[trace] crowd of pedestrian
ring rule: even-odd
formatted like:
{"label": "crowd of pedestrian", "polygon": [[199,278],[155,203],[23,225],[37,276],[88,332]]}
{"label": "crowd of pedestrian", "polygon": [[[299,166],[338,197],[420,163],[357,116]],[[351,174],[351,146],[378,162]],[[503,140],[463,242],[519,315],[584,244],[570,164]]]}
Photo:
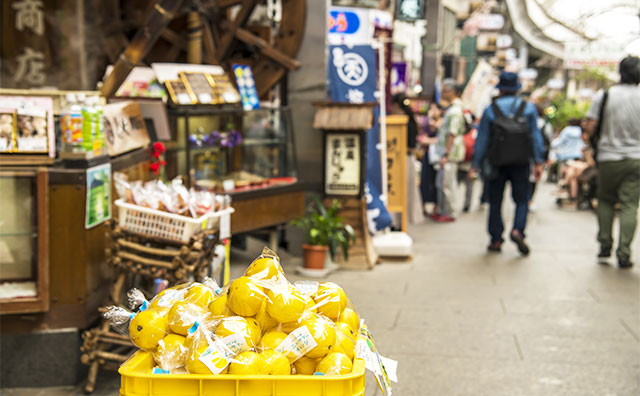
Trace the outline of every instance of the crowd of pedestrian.
{"label": "crowd of pedestrian", "polygon": [[527,215],[534,210],[533,199],[536,186],[546,168],[549,180],[558,184],[557,204],[564,207],[591,208],[597,212],[599,230],[597,238],[600,245],[598,260],[607,263],[613,251],[612,227],[614,215],[619,212],[620,234],[616,252],[619,268],[632,267],[630,248],[637,224],[637,210],[640,195],[640,57],[628,57],[620,62],[620,82],[596,95],[585,118],[573,118],[555,131],[540,104],[531,103],[519,94],[521,84],[516,73],[502,71],[497,87],[498,94],[477,121],[465,108],[461,100],[462,86],[451,80],[444,80],[441,85],[440,101],[429,106],[428,121],[420,131],[416,124],[412,148],[421,153],[420,193],[424,212],[434,223],[453,222],[461,215],[457,205],[462,202],[462,213],[469,211],[472,204],[473,188],[476,179],[481,179],[483,188],[480,205],[489,204],[488,222],[489,252],[500,252],[504,241],[504,225],[502,217],[502,204],[506,183],[510,183],[515,209],[513,224],[508,235],[523,256],[529,254],[530,248],[526,240]]}

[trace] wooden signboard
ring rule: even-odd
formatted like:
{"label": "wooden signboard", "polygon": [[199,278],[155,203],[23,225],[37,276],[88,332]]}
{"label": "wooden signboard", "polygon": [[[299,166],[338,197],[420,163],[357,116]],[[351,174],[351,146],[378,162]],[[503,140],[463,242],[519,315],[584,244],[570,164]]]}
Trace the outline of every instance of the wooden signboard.
{"label": "wooden signboard", "polygon": [[148,145],[150,141],[140,107],[135,101],[125,101],[121,102],[111,103],[104,106],[104,132],[107,152],[111,157]]}
{"label": "wooden signboard", "polygon": [[362,131],[346,131],[342,132],[325,131],[324,138],[325,150],[324,183],[324,190],[326,195],[347,195],[358,196],[362,194],[363,188],[363,173],[361,169],[364,148]]}
{"label": "wooden signboard", "polygon": [[407,184],[406,175],[407,171],[406,167],[407,163],[407,127],[408,117],[403,115],[388,115],[386,119],[387,130],[386,134],[387,140],[387,166],[388,188],[388,208],[389,212],[401,213],[402,217],[402,231],[406,232],[407,224]]}

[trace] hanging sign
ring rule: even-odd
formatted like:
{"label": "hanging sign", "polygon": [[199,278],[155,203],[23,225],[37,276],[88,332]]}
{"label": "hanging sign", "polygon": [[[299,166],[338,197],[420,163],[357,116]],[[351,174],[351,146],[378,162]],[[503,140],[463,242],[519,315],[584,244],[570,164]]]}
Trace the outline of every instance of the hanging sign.
{"label": "hanging sign", "polygon": [[328,42],[331,44],[348,44],[352,45],[369,44],[373,36],[373,26],[370,22],[370,10],[365,8],[349,7],[330,7],[328,18]]}
{"label": "hanging sign", "polygon": [[108,104],[104,106],[103,114],[104,120],[104,130],[107,152],[111,157],[139,148],[146,146],[151,142],[146,128],[144,119],[139,104],[134,101],[123,101]]}
{"label": "hanging sign", "polygon": [[330,195],[358,195],[362,192],[361,179],[361,133],[339,133],[325,132],[325,194]]}
{"label": "hanging sign", "polygon": [[397,20],[412,21],[425,19],[425,0],[396,0],[396,7],[395,16]]}
{"label": "hanging sign", "polygon": [[[352,46],[334,45],[329,47],[330,54],[329,63],[329,77],[330,93],[332,101],[354,103],[377,102],[377,98],[375,94],[377,87],[376,57],[374,49],[368,45]],[[374,110],[374,125],[366,134],[366,182],[364,187],[367,198],[367,214],[371,233],[390,227],[391,219],[382,197],[382,178],[380,156],[378,145],[380,141],[379,128],[379,122],[380,112],[378,106]]]}
{"label": "hanging sign", "polygon": [[246,111],[254,110],[260,108],[260,103],[255,83],[251,69],[251,67],[247,65],[235,64],[233,67],[233,71],[240,95],[243,108]]}
{"label": "hanging sign", "polygon": [[376,79],[377,75],[376,70],[376,57],[374,49],[369,45],[354,46],[350,48],[347,46],[338,45],[336,46],[330,46],[330,56],[329,63],[330,85],[331,96],[333,101],[355,103],[373,102],[377,100],[374,94],[377,83]]}

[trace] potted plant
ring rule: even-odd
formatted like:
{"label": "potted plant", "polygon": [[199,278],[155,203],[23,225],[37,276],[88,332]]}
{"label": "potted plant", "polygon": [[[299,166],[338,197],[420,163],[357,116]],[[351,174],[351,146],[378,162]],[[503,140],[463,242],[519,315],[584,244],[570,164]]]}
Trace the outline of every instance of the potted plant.
{"label": "potted plant", "polygon": [[348,251],[351,243],[355,241],[355,236],[353,228],[349,225],[343,223],[343,219],[338,214],[341,207],[340,203],[334,199],[329,207],[326,209],[318,197],[314,196],[305,216],[296,220],[292,221],[292,225],[296,226],[304,232],[306,241],[303,245],[304,257],[304,268],[309,269],[324,269],[326,253],[328,250],[331,258],[334,262],[337,256],[338,250],[341,249],[345,260],[348,260]]}

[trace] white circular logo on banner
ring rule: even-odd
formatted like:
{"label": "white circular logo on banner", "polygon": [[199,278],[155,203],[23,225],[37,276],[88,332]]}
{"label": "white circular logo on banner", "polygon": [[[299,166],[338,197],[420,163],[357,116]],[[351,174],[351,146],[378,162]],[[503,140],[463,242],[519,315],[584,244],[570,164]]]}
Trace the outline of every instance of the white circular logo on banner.
{"label": "white circular logo on banner", "polygon": [[337,70],[339,78],[345,83],[352,86],[359,86],[368,78],[368,67],[366,62],[359,54],[352,52],[344,53],[341,48],[336,48],[333,52],[334,59],[333,63]]}

